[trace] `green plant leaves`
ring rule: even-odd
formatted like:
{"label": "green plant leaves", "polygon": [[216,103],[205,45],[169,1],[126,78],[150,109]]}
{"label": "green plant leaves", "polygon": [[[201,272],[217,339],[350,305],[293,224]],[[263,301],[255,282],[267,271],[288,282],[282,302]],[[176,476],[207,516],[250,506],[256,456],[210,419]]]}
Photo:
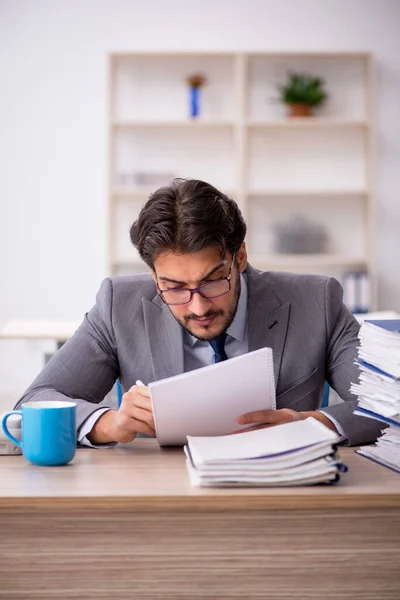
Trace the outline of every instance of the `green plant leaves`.
{"label": "green plant leaves", "polygon": [[303,73],[290,72],[288,75],[288,81],[286,85],[280,86],[278,88],[280,92],[282,101],[287,104],[305,104],[314,107],[321,106],[327,98],[327,93],[323,88],[324,82],[321,78]]}

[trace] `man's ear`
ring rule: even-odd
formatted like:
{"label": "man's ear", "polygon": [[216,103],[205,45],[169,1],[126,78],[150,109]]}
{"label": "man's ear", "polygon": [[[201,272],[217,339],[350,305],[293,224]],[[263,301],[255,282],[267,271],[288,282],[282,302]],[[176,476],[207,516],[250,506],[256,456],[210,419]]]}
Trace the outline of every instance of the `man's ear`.
{"label": "man's ear", "polygon": [[151,272],[153,278],[156,285],[157,287],[157,276],[155,271],[153,269]]}
{"label": "man's ear", "polygon": [[239,249],[236,253],[236,257],[238,264],[240,273],[241,272],[242,273],[245,269],[247,265],[247,254],[246,243],[244,242],[243,241]]}

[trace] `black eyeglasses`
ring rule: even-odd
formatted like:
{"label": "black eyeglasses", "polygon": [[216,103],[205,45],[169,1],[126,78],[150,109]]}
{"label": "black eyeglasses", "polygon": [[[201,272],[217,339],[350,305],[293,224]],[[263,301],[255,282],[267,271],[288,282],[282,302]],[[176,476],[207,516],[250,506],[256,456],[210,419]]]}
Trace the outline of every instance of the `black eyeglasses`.
{"label": "black eyeglasses", "polygon": [[176,288],[165,290],[161,290],[157,284],[158,293],[165,304],[170,305],[181,305],[190,303],[191,300],[194,293],[199,293],[204,299],[212,299],[223,295],[229,292],[231,288],[231,272],[235,259],[235,255],[234,253],[232,260],[227,276],[203,283],[197,288]]}

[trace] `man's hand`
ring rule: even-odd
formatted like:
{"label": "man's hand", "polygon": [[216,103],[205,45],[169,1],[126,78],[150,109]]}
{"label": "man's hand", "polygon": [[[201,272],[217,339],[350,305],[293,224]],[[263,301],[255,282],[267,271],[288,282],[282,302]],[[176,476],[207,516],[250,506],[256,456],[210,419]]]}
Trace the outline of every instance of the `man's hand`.
{"label": "man's hand", "polygon": [[98,419],[88,437],[89,441],[94,444],[98,444],[112,442],[117,442],[126,443],[132,441],[139,432],[151,435],[155,435],[155,428],[153,415],[151,407],[150,394],[148,387],[134,385],[123,395],[121,404],[118,410],[110,410],[106,412]]}
{"label": "man's hand", "polygon": [[[311,416],[323,423],[326,426],[337,433],[337,429],[332,421],[322,413],[315,411],[298,412],[290,409],[281,409],[277,410],[263,410],[245,414],[237,418],[238,425],[249,424],[249,428],[240,431],[248,431],[272,426],[305,419]],[[258,424],[251,426],[252,423]]]}

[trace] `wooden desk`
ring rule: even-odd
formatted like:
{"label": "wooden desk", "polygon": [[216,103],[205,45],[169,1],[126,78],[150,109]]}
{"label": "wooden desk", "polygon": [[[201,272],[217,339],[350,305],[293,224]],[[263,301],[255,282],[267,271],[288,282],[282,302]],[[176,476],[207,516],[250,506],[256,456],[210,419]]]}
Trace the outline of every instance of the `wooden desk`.
{"label": "wooden desk", "polygon": [[67,341],[79,327],[80,321],[59,321],[48,319],[31,319],[29,320],[13,320],[6,323],[0,331],[0,338],[7,339],[26,339],[43,340],[48,339],[55,340],[59,346]]}
{"label": "wooden desk", "polygon": [[353,453],[353,449],[343,449],[340,454],[351,469],[337,486],[329,487],[250,489],[203,489],[190,487],[182,449],[160,450],[155,440],[140,440],[109,450],[80,449],[71,465],[59,468],[40,468],[28,464],[22,456],[0,457],[0,596],[1,600],[50,599],[168,599],[172,600],[215,599],[333,600],[354,598],[368,600],[399,599],[400,592],[400,476]]}

